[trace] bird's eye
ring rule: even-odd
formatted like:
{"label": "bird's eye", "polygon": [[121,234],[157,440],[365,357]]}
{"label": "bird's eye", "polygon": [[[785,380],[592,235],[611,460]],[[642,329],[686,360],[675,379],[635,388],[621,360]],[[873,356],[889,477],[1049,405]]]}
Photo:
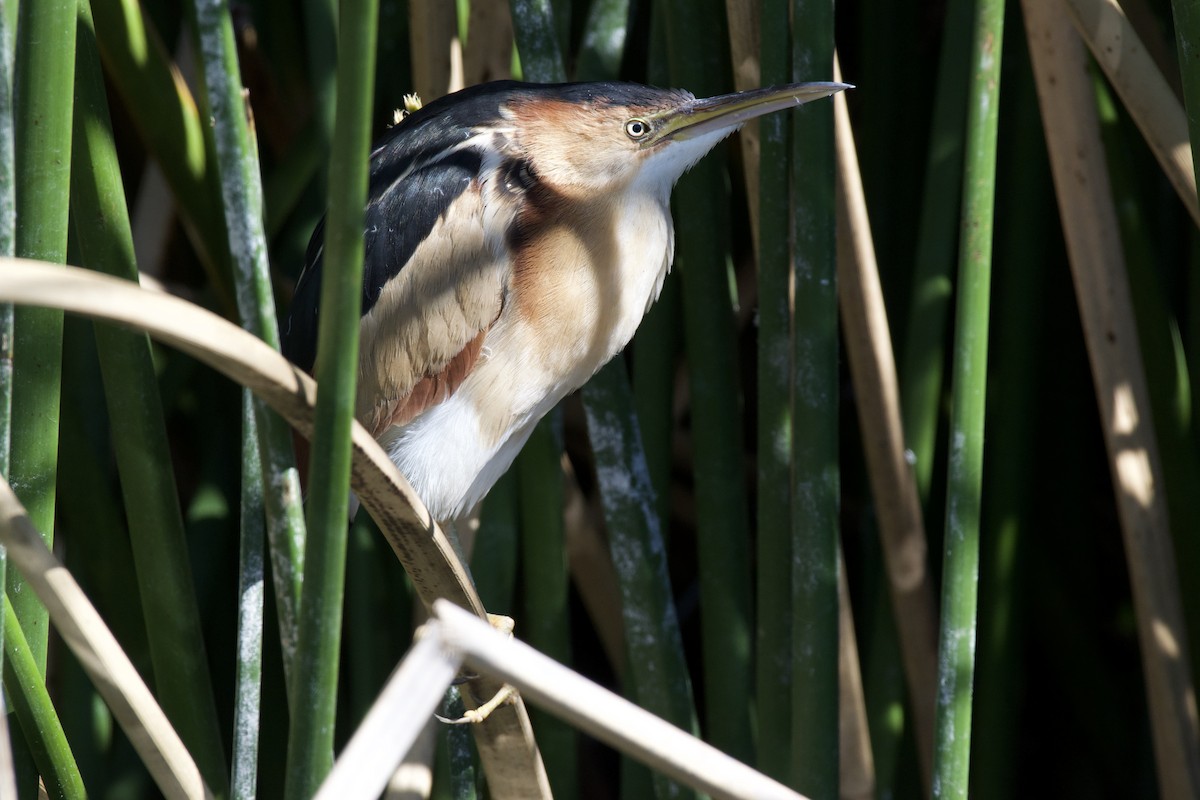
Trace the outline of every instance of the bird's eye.
{"label": "bird's eye", "polygon": [[632,140],[639,140],[644,138],[651,132],[651,126],[647,121],[639,118],[634,118],[625,123],[625,132]]}

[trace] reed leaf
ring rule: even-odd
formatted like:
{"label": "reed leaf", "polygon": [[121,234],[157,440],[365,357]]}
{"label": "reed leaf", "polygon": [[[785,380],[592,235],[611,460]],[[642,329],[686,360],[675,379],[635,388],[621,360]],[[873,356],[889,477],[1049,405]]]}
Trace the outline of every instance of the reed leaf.
{"label": "reed leaf", "polygon": [[84,667],[143,759],[164,794],[171,797],[208,798],[213,796],[204,784],[198,769],[131,663],[77,584],[48,549],[7,482],[0,479],[0,540],[8,549],[11,560],[28,582],[31,589],[48,608],[50,617],[69,648]]}
{"label": "reed leaf", "polygon": [[[671,536],[670,515],[674,458],[677,448],[675,433],[678,418],[683,409],[675,397],[685,375],[680,362],[683,347],[681,281],[677,270],[667,275],[658,300],[647,312],[632,343],[633,358],[631,378],[634,395],[634,406],[651,484],[655,491],[654,503],[663,540],[669,544]],[[658,3],[652,8],[650,38],[652,43],[647,66],[647,80],[654,85],[670,84],[665,41],[664,4]]]}
{"label": "reed leaf", "polygon": [[[1188,122],[1194,171],[1200,169],[1200,53],[1194,44],[1200,41],[1200,3],[1195,0],[1172,0],[1172,6],[1178,57],[1183,88],[1183,96]],[[1200,174],[1197,174],[1197,183],[1200,184]]]}
{"label": "reed leaf", "polygon": [[[210,786],[221,786],[226,770],[183,524],[149,338],[99,325],[96,340],[112,429],[112,439],[119,469],[159,697],[167,713],[198,757]],[[132,281],[137,279],[137,266],[133,259],[133,244],[90,14],[86,3],[81,6],[77,58],[75,126],[71,199],[79,248],[84,265]]]}
{"label": "reed leaf", "polygon": [[489,493],[481,511],[480,527],[471,556],[471,570],[483,605],[500,613],[508,613],[513,609],[518,567],[518,546],[520,525],[518,511],[519,504],[517,470],[510,470],[500,479]]}
{"label": "reed leaf", "polygon": [[[1097,109],[1128,271],[1130,294],[1137,326],[1163,470],[1169,522],[1181,575],[1190,574],[1193,565],[1200,563],[1200,543],[1188,532],[1200,529],[1200,499],[1189,489],[1200,482],[1200,454],[1191,443],[1190,401],[1193,391],[1177,319],[1164,289],[1171,277],[1161,265],[1163,245],[1153,241],[1138,198],[1136,170],[1127,158],[1130,146],[1118,119],[1115,102],[1106,85],[1096,78]],[[1179,582],[1189,642],[1193,650],[1200,641],[1200,588],[1189,581]]]}
{"label": "reed leaf", "polygon": [[[1023,6],[1053,174],[1114,485],[1138,627],[1159,784],[1164,796],[1200,793],[1200,741],[1193,701],[1178,701],[1194,696],[1173,548],[1170,537],[1161,461],[1119,236],[1119,228],[1099,134],[1094,94],[1086,72],[1086,57],[1062,13],[1027,1]],[[1166,639],[1174,643],[1168,656],[1159,643]]]}
{"label": "reed leaf", "polygon": [[1149,54],[1134,28],[1116,0],[1065,0],[1077,29],[1138,126],[1171,184],[1196,224],[1200,227],[1200,200],[1197,196],[1197,180],[1188,137],[1188,126],[1182,105]]}
{"label": "reed leaf", "polygon": [[584,32],[575,72],[576,80],[612,79],[619,75],[627,37],[631,0],[595,0],[590,5],[584,27]]}
{"label": "reed leaf", "polygon": [[144,15],[142,6],[135,0],[99,0],[93,4],[97,37],[106,70],[130,117],[133,125],[170,186],[186,234],[214,289],[227,306],[232,306],[227,238],[218,200],[219,192],[211,165],[203,125],[192,93],[151,20]]}

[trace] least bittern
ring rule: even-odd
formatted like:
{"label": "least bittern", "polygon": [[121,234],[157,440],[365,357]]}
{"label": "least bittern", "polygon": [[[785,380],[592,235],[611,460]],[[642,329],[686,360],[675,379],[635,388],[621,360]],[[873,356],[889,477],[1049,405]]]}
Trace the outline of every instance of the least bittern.
{"label": "least bittern", "polygon": [[[564,396],[580,386],[628,343],[646,312],[659,295],[673,258],[674,232],[668,198],[684,172],[748,119],[831,95],[849,86],[839,83],[798,83],[698,100],[686,92],[626,83],[533,84],[498,82],[468,88],[430,103],[396,124],[372,153],[366,222],[357,416],[387,451],[438,520],[453,520],[471,510],[508,468],[538,420]],[[308,370],[314,363],[322,262],[322,226],[313,234],[284,337],[286,355]]]}

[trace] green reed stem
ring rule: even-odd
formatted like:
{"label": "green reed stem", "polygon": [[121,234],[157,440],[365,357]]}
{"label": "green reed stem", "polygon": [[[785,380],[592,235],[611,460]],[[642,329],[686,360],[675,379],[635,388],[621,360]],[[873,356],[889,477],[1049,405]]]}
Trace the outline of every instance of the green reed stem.
{"label": "green reed stem", "polygon": [[354,417],[364,244],[362,234],[368,174],[378,0],[347,0],[342,4],[338,38],[337,109],[329,176],[330,204],[326,220],[324,263],[330,266],[323,281],[316,372],[319,386],[309,489],[304,581],[299,612],[298,650],[291,679],[293,712],[289,734],[288,773],[285,796],[294,800],[311,796],[330,768],[333,749],[348,522],[348,492],[350,472],[350,432]]}
{"label": "green reed stem", "polygon": [[1001,55],[1004,0],[979,0],[974,35],[966,140],[963,199],[953,373],[944,552],[941,631],[939,640],[938,683],[933,789],[934,798],[966,798],[968,792],[975,643],[985,400],[987,377],[988,324]]}
{"label": "green reed stem", "polygon": [[[728,267],[730,215],[723,149],[710,154],[680,180],[674,196],[677,235],[676,256],[682,283],[684,332],[691,400],[700,602],[701,642],[705,676],[705,727],[707,738],[720,749],[747,763],[755,760],[751,719],[753,674],[751,661],[753,621],[749,560],[749,515],[742,460],[743,450],[736,333]],[[663,6],[671,81],[702,95],[716,95],[728,89],[729,71],[722,2],[689,3],[676,0]]]}
{"label": "green reed stem", "polygon": [[[10,16],[15,0],[0,0],[0,255],[11,256],[15,254],[16,225],[13,74],[14,69],[13,34]],[[0,306],[0,475],[9,476],[12,426],[14,306],[3,302]],[[0,552],[0,587],[6,586],[6,552]],[[3,638],[3,616],[0,614],[0,642]],[[0,748],[9,749],[8,743],[0,742]]]}
{"label": "green reed stem", "polygon": [[[633,699],[643,707],[687,731],[696,729],[692,692],[666,561],[666,553],[654,505],[654,496],[632,405],[632,397],[621,361],[610,362],[588,383],[583,396],[588,419],[588,432],[596,462],[611,552],[621,590],[623,618]],[[655,772],[655,793],[658,798],[680,797],[681,788]]]}
{"label": "green reed stem", "polygon": [[[791,478],[793,438],[792,421],[793,356],[791,331],[789,203],[780,200],[789,196],[791,114],[772,114],[759,120],[760,150],[758,357],[758,428],[756,676],[758,768],[782,782],[790,780],[792,711],[791,638],[792,617],[791,586],[792,509]],[[788,15],[788,0],[762,0],[761,65],[763,86],[784,83],[790,79],[790,32],[776,21]]]}
{"label": "green reed stem", "polygon": [[493,487],[482,506],[479,531],[471,555],[470,563],[477,590],[485,608],[504,614],[514,613],[514,600],[518,567],[518,546],[520,523],[518,504],[518,481],[517,470],[509,470]]}
{"label": "green reed stem", "polygon": [[[792,641],[792,786],[818,800],[838,796],[838,561],[840,468],[838,443],[839,357],[834,197],[835,163],[832,102],[819,102],[794,111],[792,158],[794,251],[791,256],[796,298],[793,320],[794,383],[793,392]],[[793,4],[792,80],[829,80],[833,73],[833,1]]]}
{"label": "green reed stem", "polygon": [[[23,221],[16,229],[15,255],[60,263],[65,262],[68,230],[70,163],[77,2],[70,0],[20,3],[15,62],[15,179],[16,219]],[[11,467],[9,479],[36,526],[50,545],[54,530],[61,375],[62,313],[51,310],[23,307],[15,311],[14,365]],[[48,623],[45,610],[18,574],[7,575],[8,590],[39,669],[45,669]]]}
{"label": "green reed stem", "polygon": [[630,1],[626,0],[597,0],[592,3],[587,16],[576,69],[576,80],[586,80],[615,79],[619,74],[626,43]]}
{"label": "green reed stem", "polygon": [[[228,5],[218,0],[193,0],[194,21],[200,43],[205,88],[204,97],[211,118],[216,156],[216,168],[219,175],[238,312],[243,326],[278,350],[280,341],[268,259],[257,143],[251,111],[244,96]],[[296,648],[296,616],[303,573],[305,529],[298,471],[295,466],[289,426],[261,402],[255,400],[263,486],[273,488],[264,495],[286,676],[291,676]]]}
{"label": "green reed stem", "polygon": [[1042,526],[1032,515],[1034,484],[1030,479],[1030,465],[1037,462],[1042,443],[1034,426],[1043,389],[1036,376],[1045,368],[1043,322],[1049,306],[1047,284],[1055,263],[1045,244],[1055,233],[1057,219],[1041,121],[1027,55],[1012,49],[1011,79],[1006,85],[1005,111],[1013,110],[999,158],[1002,163],[1020,164],[1022,168],[1000,176],[997,185],[997,219],[1005,222],[997,232],[998,256],[994,294],[994,318],[1005,323],[996,327],[990,358],[995,385],[1004,387],[1004,401],[987,408],[986,439],[1004,444],[987,452],[984,491],[988,498],[981,521],[977,682],[972,723],[973,754],[971,795],[978,800],[998,800],[1016,795],[1019,778],[1012,769],[1024,731],[1011,701],[1025,692],[1025,631],[1020,619],[1031,609],[1025,590],[1035,531]]}
{"label": "green reed stem", "polygon": [[[562,452],[561,413],[552,412],[537,425],[517,460],[524,601],[521,638],[561,663],[572,663],[571,648],[568,567],[565,547],[563,473],[560,461]],[[577,797],[577,732],[565,722],[537,708],[530,712],[549,779],[559,798]]]}
{"label": "green reed stem", "polygon": [[559,82],[567,80],[550,0],[511,0],[510,7],[513,20],[515,38],[520,59],[522,73],[525,80],[543,82]]}
{"label": "green reed stem", "polygon": [[953,267],[959,231],[954,223],[960,204],[963,162],[963,131],[966,115],[970,34],[973,10],[970,0],[950,0],[947,9],[935,91],[931,133],[925,170],[912,289],[900,365],[902,414],[905,434],[921,499],[928,502],[939,422],[941,418],[946,331],[953,293]]}
{"label": "green reed stem", "polygon": [[30,749],[48,795],[57,800],[83,800],[87,795],[72,752],[48,693],[33,651],[26,639],[12,604],[6,598],[4,604],[4,663],[3,667],[5,696],[15,712]]}
{"label": "green reed stem", "polygon": [[238,612],[235,691],[230,795],[235,800],[251,800],[257,795],[264,616],[264,584],[263,543],[265,536],[265,508],[262,467],[258,447],[259,438],[256,428],[256,404],[249,389],[242,389],[242,459],[238,585]]}
{"label": "green reed stem", "polygon": [[[321,160],[327,158],[335,136],[337,103],[339,88],[336,82],[339,62],[338,56],[340,43],[339,28],[339,0],[302,0],[300,5],[303,19],[309,82],[314,109],[313,119],[314,149]],[[328,175],[317,169],[316,179],[322,187],[327,185]]]}

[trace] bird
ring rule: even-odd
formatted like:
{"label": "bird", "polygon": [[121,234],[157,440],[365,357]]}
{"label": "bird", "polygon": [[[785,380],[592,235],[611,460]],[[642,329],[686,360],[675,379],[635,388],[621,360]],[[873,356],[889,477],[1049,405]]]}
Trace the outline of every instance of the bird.
{"label": "bird", "polygon": [[[747,120],[853,88],[837,82],[796,83],[699,99],[687,91],[623,82],[540,84],[498,80],[447,94],[400,119],[372,148],[364,223],[364,256],[356,417],[377,440],[437,520],[454,522],[469,513],[508,469],[538,421],[625,347],[659,294],[672,263],[675,237],[669,198],[678,178]],[[283,354],[310,373],[315,362],[322,271],[338,267],[323,261],[323,220],[313,231],[283,334]]]}

